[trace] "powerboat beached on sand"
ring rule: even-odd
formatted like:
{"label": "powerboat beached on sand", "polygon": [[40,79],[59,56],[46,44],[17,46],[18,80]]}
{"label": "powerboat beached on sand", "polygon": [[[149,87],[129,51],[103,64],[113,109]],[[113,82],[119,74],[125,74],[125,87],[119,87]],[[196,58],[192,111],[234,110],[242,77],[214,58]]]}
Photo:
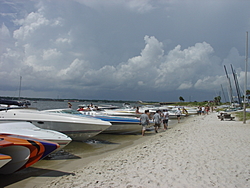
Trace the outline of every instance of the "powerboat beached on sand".
{"label": "powerboat beached on sand", "polygon": [[57,131],[45,129],[42,129],[36,126],[29,122],[1,122],[0,120],[0,133],[3,134],[12,134],[31,137],[45,140],[59,144],[60,147],[55,151],[57,151],[62,149],[72,141],[72,139],[68,136],[64,134]]}
{"label": "powerboat beached on sand", "polygon": [[139,125],[140,121],[140,119],[135,117],[128,117],[114,116],[110,116],[99,113],[95,111],[79,111],[68,108],[69,109],[56,109],[46,110],[44,111],[62,114],[71,114],[86,117],[86,116],[89,117],[98,119],[109,122],[113,125],[108,128],[101,133],[121,133],[140,132],[141,130],[141,126]]}
{"label": "powerboat beached on sand", "polygon": [[67,135],[73,140],[79,141],[83,141],[96,135],[100,133],[105,130],[111,126],[111,122],[103,121],[98,119],[83,117],[67,114],[59,114],[51,113],[43,111],[34,110],[26,108],[27,109],[20,109],[4,109],[0,110],[0,121],[16,121],[29,122],[40,128],[58,131]]}
{"label": "powerboat beached on sand", "polygon": [[10,174],[22,169],[26,168],[37,162],[42,159],[48,155],[52,152],[56,150],[59,146],[58,144],[40,139],[29,137],[11,134],[0,134],[0,161],[2,161],[0,166],[0,174]]}

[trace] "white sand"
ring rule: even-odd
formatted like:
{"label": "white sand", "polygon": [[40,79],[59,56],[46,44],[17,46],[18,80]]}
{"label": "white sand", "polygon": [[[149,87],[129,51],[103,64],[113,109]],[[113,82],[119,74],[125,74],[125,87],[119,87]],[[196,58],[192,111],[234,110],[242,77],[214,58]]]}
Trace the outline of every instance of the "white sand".
{"label": "white sand", "polygon": [[199,116],[189,119],[185,123],[181,123],[171,129],[151,137],[145,142],[135,146],[118,151],[107,157],[89,164],[78,171],[74,171],[75,175],[63,176],[45,184],[42,188],[49,187],[71,188],[74,187],[137,187],[147,188],[158,187],[189,187],[195,188],[206,187],[250,187],[250,123],[245,124],[235,121],[220,121],[217,117],[216,113],[209,115]]}

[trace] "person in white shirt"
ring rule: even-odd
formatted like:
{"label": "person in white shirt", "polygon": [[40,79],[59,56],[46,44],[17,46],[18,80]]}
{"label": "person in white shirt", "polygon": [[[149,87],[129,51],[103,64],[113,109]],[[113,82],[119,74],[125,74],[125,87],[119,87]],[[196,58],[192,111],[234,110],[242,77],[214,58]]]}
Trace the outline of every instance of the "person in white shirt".
{"label": "person in white shirt", "polygon": [[177,117],[178,121],[179,124],[180,122],[181,117],[180,117],[182,113],[181,112],[180,108],[178,108],[176,112]]}
{"label": "person in white shirt", "polygon": [[163,120],[164,130],[167,130],[168,126],[169,114],[168,110],[165,110],[164,108],[163,113]]}

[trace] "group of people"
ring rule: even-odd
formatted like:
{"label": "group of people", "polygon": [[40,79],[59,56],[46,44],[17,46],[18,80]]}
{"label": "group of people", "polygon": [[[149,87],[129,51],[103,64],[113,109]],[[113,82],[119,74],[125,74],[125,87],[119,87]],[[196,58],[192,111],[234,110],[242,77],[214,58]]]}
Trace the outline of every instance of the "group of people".
{"label": "group of people", "polygon": [[99,110],[98,106],[89,105],[85,107],[82,106],[77,109],[77,111],[98,111]]}
{"label": "group of people", "polygon": [[208,106],[199,106],[197,109],[198,116],[199,115],[205,115],[206,114],[207,116],[210,110],[210,107]]}
{"label": "group of people", "polygon": [[[158,129],[160,128],[161,124],[162,122],[163,124],[164,130],[167,130],[168,126],[169,115],[168,110],[163,110],[163,112],[160,111],[162,110],[157,110],[155,114],[154,113],[153,117],[155,132],[158,133]],[[142,126],[142,136],[144,136],[147,127],[150,123],[150,114],[149,110],[145,110],[145,113],[140,116],[140,123]]]}
{"label": "group of people", "polygon": [[[85,107],[86,106],[81,106],[76,110],[79,111],[96,111],[101,110],[97,107],[99,106],[94,106],[91,102],[91,104]],[[72,108],[72,105],[69,101],[68,104],[68,108]]]}

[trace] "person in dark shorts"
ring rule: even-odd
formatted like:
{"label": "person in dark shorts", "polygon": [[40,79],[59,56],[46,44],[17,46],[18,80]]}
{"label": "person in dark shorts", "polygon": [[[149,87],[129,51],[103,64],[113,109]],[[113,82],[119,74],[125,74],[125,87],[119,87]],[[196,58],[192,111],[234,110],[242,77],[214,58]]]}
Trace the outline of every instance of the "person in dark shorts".
{"label": "person in dark shorts", "polygon": [[162,111],[158,110],[157,110],[153,117],[153,121],[155,122],[154,128],[155,126],[155,132],[158,133],[158,130],[160,126],[161,122],[161,118],[160,113]]}
{"label": "person in dark shorts", "polygon": [[178,123],[180,123],[181,115],[182,114],[180,108],[178,108],[176,112],[177,117],[178,121]]}
{"label": "person in dark shorts", "polygon": [[163,113],[163,120],[164,130],[167,130],[168,126],[169,114],[168,110],[165,110],[164,108]]}
{"label": "person in dark shorts", "polygon": [[145,113],[140,116],[140,123],[142,126],[142,136],[144,136],[146,129],[149,124],[149,110],[145,110]]}

